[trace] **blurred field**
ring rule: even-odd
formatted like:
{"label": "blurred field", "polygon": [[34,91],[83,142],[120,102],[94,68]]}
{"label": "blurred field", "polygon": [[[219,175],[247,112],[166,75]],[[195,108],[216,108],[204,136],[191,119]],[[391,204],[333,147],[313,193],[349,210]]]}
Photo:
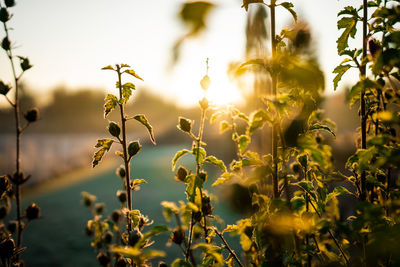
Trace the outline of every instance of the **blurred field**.
{"label": "blurred field", "polygon": [[[115,174],[114,167],[119,165],[112,162],[110,167],[103,172],[97,173],[90,179],[86,179],[90,174],[84,173],[80,182],[44,193],[38,192],[26,193],[32,195],[23,201],[24,206],[33,201],[40,205],[43,218],[39,221],[35,221],[28,226],[29,230],[25,232],[23,244],[30,248],[23,253],[23,257],[28,266],[98,266],[94,250],[90,245],[90,238],[84,235],[84,227],[86,222],[90,217],[90,211],[80,203],[81,191],[87,191],[97,196],[100,201],[106,203],[106,215],[119,206],[118,201],[115,195],[116,190],[121,189],[122,185],[120,180]],[[159,204],[162,200],[172,201],[185,200],[184,185],[173,180],[174,173],[171,171],[170,162],[176,151],[183,148],[182,146],[164,146],[152,147],[146,146],[133,162],[133,177],[147,179],[149,183],[143,185],[141,190],[134,193],[133,202],[134,208],[138,208],[157,224],[166,224],[162,214],[162,210]],[[180,251],[177,246],[165,247],[169,234],[164,234],[157,239],[162,242],[156,242],[157,249],[164,250],[167,254],[165,261],[169,263],[179,255]],[[239,217],[231,212],[224,203],[217,203],[214,213],[224,219],[226,223],[234,223]],[[192,162],[191,156],[187,156],[181,163],[188,163]],[[235,239],[233,247],[237,247],[239,242]],[[174,222],[170,225],[174,227]]]}

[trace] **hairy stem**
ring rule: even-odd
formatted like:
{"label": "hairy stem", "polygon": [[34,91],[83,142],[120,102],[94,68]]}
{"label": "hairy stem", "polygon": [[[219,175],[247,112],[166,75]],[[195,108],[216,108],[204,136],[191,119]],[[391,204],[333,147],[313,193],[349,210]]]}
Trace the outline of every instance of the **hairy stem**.
{"label": "hairy stem", "polygon": [[[130,181],[130,169],[128,156],[127,151],[126,125],[126,119],[124,111],[124,104],[123,104],[119,102],[121,122],[122,131],[122,135],[121,146],[122,144],[124,163],[126,175],[125,173],[126,182],[127,202],[127,207],[129,212],[132,210],[132,199]],[[116,64],[118,76],[118,83],[120,99],[122,99],[122,86],[121,75],[120,66]],[[128,232],[132,232],[132,223],[130,218],[130,214],[128,213],[127,216],[127,226]]]}

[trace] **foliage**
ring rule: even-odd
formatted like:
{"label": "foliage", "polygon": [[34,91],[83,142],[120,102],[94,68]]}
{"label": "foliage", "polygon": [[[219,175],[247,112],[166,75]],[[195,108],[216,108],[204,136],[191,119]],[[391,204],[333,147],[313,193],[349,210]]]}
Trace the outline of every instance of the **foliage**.
{"label": "foliage", "polygon": [[[21,153],[20,149],[21,135],[30,125],[40,119],[39,110],[35,107],[23,112],[25,122],[22,126],[21,117],[21,106],[19,94],[20,92],[20,80],[24,73],[32,67],[28,58],[14,55],[14,45],[10,40],[8,23],[12,16],[9,12],[11,7],[15,6],[15,1],[11,0],[4,0],[4,7],[0,0],[0,20],[3,25],[5,35],[1,42],[1,48],[5,51],[10,63],[14,80],[14,87],[0,80],[0,93],[8,102],[11,106],[14,112],[16,145],[15,172],[11,174],[0,175],[0,257],[2,266],[22,266],[24,261],[20,260],[20,255],[25,249],[22,245],[22,233],[31,221],[40,218],[40,208],[36,203],[31,203],[25,210],[25,217],[22,213],[21,208],[21,187],[31,176],[23,173],[21,165]],[[17,218],[14,220],[9,220],[7,227],[4,221],[11,209],[11,202],[15,198]],[[16,60],[20,61],[20,66],[19,74],[15,65]],[[8,96],[11,90],[14,94],[14,100],[11,100]]]}
{"label": "foliage", "polygon": [[110,121],[107,129],[112,138],[107,138],[99,139],[95,146],[98,150],[93,157],[93,167],[97,166],[104,156],[111,148],[114,143],[121,145],[122,152],[117,150],[115,154],[122,158],[124,164],[117,169],[116,174],[122,179],[124,190],[117,190],[116,195],[121,205],[121,209],[115,210],[107,217],[103,218],[105,210],[105,204],[96,202],[96,197],[86,192],[82,192],[83,204],[89,208],[94,218],[87,222],[86,233],[93,238],[91,245],[98,251],[97,259],[100,265],[107,266],[114,264],[117,266],[146,266],[150,259],[164,256],[163,252],[150,249],[146,249],[152,245],[151,237],[159,234],[168,230],[168,228],[161,226],[155,226],[150,230],[144,233],[144,228],[152,224],[150,220],[137,209],[132,209],[132,196],[134,191],[140,190],[140,185],[148,182],[143,179],[131,179],[130,170],[130,162],[140,151],[142,147],[139,140],[128,142],[127,138],[126,127],[127,121],[133,119],[145,126],[149,133],[150,139],[155,145],[154,131],[144,114],[139,114],[132,117],[128,117],[125,112],[126,105],[136,87],[132,82],[122,83],[122,76],[124,73],[132,76],[137,79],[143,80],[139,75],[126,64],[118,64],[114,67],[110,65],[101,69],[104,70],[111,70],[117,73],[118,79],[116,86],[119,92],[119,96],[108,94],[105,99],[104,110],[105,119],[114,110],[118,108],[120,112],[120,121],[116,122]]}

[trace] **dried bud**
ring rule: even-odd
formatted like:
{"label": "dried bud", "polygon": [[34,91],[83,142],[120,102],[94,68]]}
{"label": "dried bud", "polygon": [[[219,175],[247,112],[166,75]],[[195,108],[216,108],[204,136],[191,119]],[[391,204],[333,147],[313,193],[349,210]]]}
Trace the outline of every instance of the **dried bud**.
{"label": "dried bud", "polygon": [[0,254],[1,258],[5,258],[8,259],[12,257],[15,248],[15,244],[13,239],[11,238],[3,240],[0,244]]}
{"label": "dried bud", "polygon": [[117,260],[116,258],[115,267],[126,267],[130,266],[127,261],[124,257],[119,257]]}
{"label": "dried bud", "polygon": [[5,3],[6,7],[11,7],[15,6],[16,2],[15,4],[15,0],[5,0]]}
{"label": "dried bud", "polygon": [[174,243],[179,245],[183,242],[185,238],[185,234],[181,228],[177,228],[179,229],[174,230],[171,235],[170,238],[170,240]]}
{"label": "dried bud", "polygon": [[2,95],[6,95],[11,89],[11,87],[10,86],[6,84],[1,81],[0,82],[0,94]]}
{"label": "dried bud", "polygon": [[110,122],[108,128],[109,132],[112,136],[119,137],[120,133],[120,128],[117,123],[113,122]]}
{"label": "dried bud", "polygon": [[14,220],[10,220],[12,221],[9,221],[7,227],[8,231],[12,232],[10,233],[15,233],[17,231],[18,221]]}
{"label": "dried bud", "polygon": [[213,208],[211,204],[210,197],[208,196],[203,195],[202,201],[202,205],[201,209],[203,213],[205,216],[208,215],[212,214],[213,210]]}
{"label": "dried bud", "polygon": [[82,201],[85,206],[89,207],[93,204],[96,199],[96,196],[90,194],[86,192],[82,192],[81,194],[83,198],[83,200]]}
{"label": "dried bud", "polygon": [[210,81],[211,82],[209,77],[210,76],[206,75],[201,79],[200,84],[201,86],[204,91],[207,91],[210,85]]}
{"label": "dried bud", "polygon": [[176,174],[175,179],[176,180],[180,182],[184,182],[186,177],[187,177],[188,173],[188,172],[185,167],[179,166]]}
{"label": "dried bud", "polygon": [[10,18],[10,16],[7,9],[5,8],[1,8],[0,11],[0,21],[3,22],[7,22]]}
{"label": "dried bud", "polygon": [[112,232],[110,231],[108,231],[104,233],[103,239],[106,244],[110,244],[112,241],[114,236]]}
{"label": "dried bud", "polygon": [[38,108],[33,108],[29,110],[24,114],[25,119],[29,122],[31,123],[36,121],[39,120],[39,112]]}
{"label": "dried bud", "polygon": [[94,207],[96,214],[100,214],[104,212],[105,208],[105,204],[103,203],[96,203]]}
{"label": "dried bud", "polygon": [[371,37],[368,41],[369,50],[371,55],[374,60],[377,54],[381,49],[381,46],[376,39],[372,38]]}
{"label": "dried bud", "polygon": [[195,222],[199,222],[202,218],[202,213],[199,211],[195,212],[193,212],[193,218]]}
{"label": "dried bud", "polygon": [[32,68],[32,64],[31,66],[29,59],[24,57],[19,57],[20,59],[20,66],[23,71],[25,71],[31,68]]}
{"label": "dried bud", "polygon": [[130,233],[129,238],[129,244],[130,246],[134,246],[142,237],[143,236],[139,231],[135,230],[134,230]]}
{"label": "dried bud", "polygon": [[132,157],[138,154],[142,147],[139,142],[140,141],[132,141],[134,142],[130,142],[128,148],[128,153],[130,157]]}
{"label": "dried bud", "polygon": [[25,215],[29,221],[32,220],[40,218],[40,207],[35,203],[31,203],[25,210]]}
{"label": "dried bud", "polygon": [[107,265],[111,262],[111,258],[106,254],[104,252],[100,252],[97,256],[97,259],[100,265],[103,266],[109,266]]}
{"label": "dried bud", "polygon": [[168,267],[168,266],[165,262],[161,261],[158,263],[158,267]]}
{"label": "dried bud", "polygon": [[199,101],[200,107],[204,110],[208,109],[209,105],[208,100],[204,97],[203,99]]}
{"label": "dried bud", "polygon": [[297,174],[298,173],[299,173],[301,169],[301,165],[297,163],[295,163],[291,165],[292,171]]}
{"label": "dried bud", "polygon": [[8,214],[9,212],[9,208],[6,206],[1,206],[0,209],[0,220],[4,219]]}
{"label": "dried bud", "polygon": [[188,119],[181,117],[179,117],[179,123],[178,128],[184,132],[190,133],[191,131],[192,125],[192,121]]}
{"label": "dried bud", "polygon": [[208,174],[205,172],[200,172],[199,174],[199,178],[204,182],[208,181],[207,180]]}
{"label": "dried bud", "polygon": [[118,223],[118,222],[122,216],[122,214],[121,210],[114,210],[112,214],[111,213],[110,217],[112,220],[113,221],[116,223]]}
{"label": "dried bud", "polygon": [[121,203],[125,203],[127,200],[127,195],[126,191],[122,190],[118,190],[116,194],[118,198]]}
{"label": "dried bud", "polygon": [[116,174],[121,178],[124,178],[126,174],[125,169],[122,165],[116,170]]}
{"label": "dried bud", "polygon": [[10,40],[6,37],[2,40],[2,44],[1,45],[3,49],[7,51],[10,50],[11,46],[11,44]]}

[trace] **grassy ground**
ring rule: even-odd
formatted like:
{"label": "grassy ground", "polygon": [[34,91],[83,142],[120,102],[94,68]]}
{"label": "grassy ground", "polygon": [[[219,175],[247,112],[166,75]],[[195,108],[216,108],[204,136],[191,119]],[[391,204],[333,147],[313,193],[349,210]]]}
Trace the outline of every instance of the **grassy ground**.
{"label": "grassy ground", "polygon": [[[37,194],[32,194],[22,202],[25,208],[30,202],[35,202],[41,206],[43,219],[31,223],[24,235],[23,245],[29,248],[22,254],[27,266],[97,266],[94,249],[90,245],[90,239],[84,233],[84,227],[90,216],[89,210],[81,204],[81,192],[86,191],[97,196],[100,201],[106,203],[106,214],[117,208],[119,204],[115,195],[116,190],[121,189],[122,185],[120,179],[114,174],[116,165],[94,174],[86,173],[78,182],[74,174],[69,176],[72,182],[68,184],[65,180],[60,180],[61,186],[52,185],[49,192]],[[133,168],[133,177],[146,179],[149,183],[143,185],[141,190],[134,193],[133,206],[139,209],[157,224],[166,224],[161,212],[161,200],[176,201],[185,199],[184,185],[173,180],[174,174],[171,170],[170,165],[171,160],[176,151],[184,147],[166,146],[163,147],[145,147],[140,154],[134,159]],[[166,247],[165,244],[168,240],[169,234],[164,234],[159,237],[155,247],[167,252],[166,262],[171,263],[173,259],[179,256],[180,251],[177,246]],[[238,218],[222,203],[218,203],[214,213],[219,215],[227,223],[234,223]],[[181,163],[188,163],[192,162],[191,156],[187,156]],[[233,240],[233,247],[238,247],[237,240]],[[84,179],[91,175],[93,179]]]}

